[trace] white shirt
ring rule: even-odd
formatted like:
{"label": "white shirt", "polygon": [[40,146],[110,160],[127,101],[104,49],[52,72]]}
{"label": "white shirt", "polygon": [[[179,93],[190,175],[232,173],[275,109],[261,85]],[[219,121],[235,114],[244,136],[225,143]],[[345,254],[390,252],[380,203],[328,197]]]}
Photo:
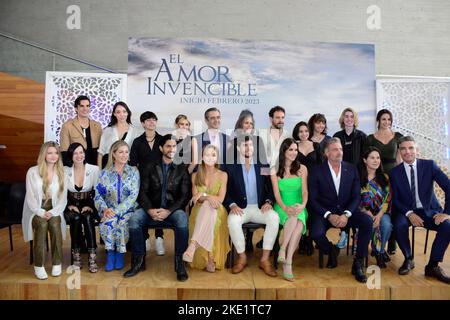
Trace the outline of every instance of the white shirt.
{"label": "white shirt", "polygon": [[[116,125],[104,128],[102,134],[98,151],[101,155],[109,154],[110,149],[113,143],[117,141],[121,138],[118,134]],[[134,139],[143,133],[143,129],[137,128],[130,124],[128,130],[127,135],[124,141],[129,145],[130,151]]]}
{"label": "white shirt", "polygon": [[210,139],[210,144],[211,144],[217,147],[220,152],[221,149],[221,143],[220,139],[221,135],[219,130],[217,129],[207,129],[208,135]]}
{"label": "white shirt", "polygon": [[66,186],[69,192],[88,192],[92,190],[97,184],[98,178],[100,171],[98,166],[93,165],[85,163],[85,170],[84,174],[82,190],[78,191],[75,189],[74,174],[74,166],[70,167],[64,167],[65,171],[66,179]]}
{"label": "white shirt", "polygon": [[[23,209],[22,222],[23,235],[26,242],[32,240],[33,240],[33,234],[32,221],[35,215],[43,217],[46,211],[40,207],[42,206],[43,192],[42,187],[43,181],[39,173],[38,167],[34,166],[29,169],[26,176],[26,192]],[[55,172],[52,182],[49,186],[49,190],[51,194],[52,204],[52,209],[48,211],[54,216],[61,216],[61,228],[63,239],[65,239],[66,229],[66,225],[63,213],[67,203],[67,189],[65,186],[61,195],[59,195],[59,184],[57,175]]]}
{"label": "white shirt", "polygon": [[[341,176],[342,163],[340,163],[338,173],[336,174],[329,161],[327,161],[330,171],[332,177],[336,192],[337,195],[339,195],[339,190],[340,186]],[[345,214],[348,218],[351,217],[352,213],[348,210],[344,210]],[[331,213],[332,212],[328,211],[324,214],[324,218],[326,219]]]}
{"label": "white shirt", "polygon": [[329,162],[330,161],[327,161],[331,174],[337,195],[339,195],[339,190],[341,178],[341,170],[342,166],[340,163],[339,167],[339,170],[337,176],[334,170]]}
{"label": "white shirt", "polygon": [[281,128],[281,134],[278,139],[274,139],[271,133],[271,128],[264,130],[259,130],[259,135],[263,141],[266,151],[267,160],[271,168],[275,168],[277,164],[279,153],[280,148],[281,144],[285,139],[290,137],[289,133],[285,130]]}
{"label": "white shirt", "polygon": [[[415,181],[415,189],[416,207],[419,208],[423,208],[423,206],[420,200],[418,190],[418,179],[417,162],[417,158],[411,165],[413,166]],[[410,188],[411,190],[411,167],[409,163],[403,162]],[[413,211],[413,210],[411,210],[406,213],[407,218]]]}

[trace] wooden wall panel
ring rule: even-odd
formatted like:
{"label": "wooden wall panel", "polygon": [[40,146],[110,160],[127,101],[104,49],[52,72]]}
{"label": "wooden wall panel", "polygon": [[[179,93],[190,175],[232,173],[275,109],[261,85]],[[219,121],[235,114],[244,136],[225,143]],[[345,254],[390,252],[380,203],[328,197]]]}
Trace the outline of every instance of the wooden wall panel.
{"label": "wooden wall panel", "polygon": [[5,182],[17,182],[24,181],[26,173],[29,167],[35,165],[40,146],[44,138],[44,117],[45,95],[45,85],[34,81],[10,75],[6,73],[0,73],[0,145],[6,145],[7,149],[0,149],[0,181]]}

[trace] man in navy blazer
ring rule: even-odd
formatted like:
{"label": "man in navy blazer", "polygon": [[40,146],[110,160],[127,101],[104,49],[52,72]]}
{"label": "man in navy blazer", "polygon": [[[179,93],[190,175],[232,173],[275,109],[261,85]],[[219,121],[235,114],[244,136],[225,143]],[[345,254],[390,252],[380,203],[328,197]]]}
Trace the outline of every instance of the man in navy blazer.
{"label": "man in navy blazer", "polygon": [[229,136],[221,132],[220,133],[221,115],[220,110],[214,107],[213,107],[206,110],[204,114],[205,121],[208,127],[206,131],[196,136],[198,147],[199,159],[203,158],[202,157],[203,148],[207,145],[212,144],[218,148],[220,156],[219,163],[221,165],[221,169],[223,169],[226,162],[226,153],[229,141]]}
{"label": "man in navy blazer", "polygon": [[330,227],[341,228],[349,227],[358,228],[357,249],[355,258],[352,267],[352,273],[357,281],[362,282],[366,282],[367,278],[363,270],[364,260],[368,253],[368,246],[372,232],[373,222],[370,217],[359,210],[360,198],[360,182],[358,172],[354,165],[343,161],[343,150],[339,138],[333,138],[326,142],[325,153],[327,160],[322,164],[315,167],[311,171],[308,181],[309,207],[312,212],[311,233],[311,237],[317,244],[322,252],[329,255],[327,268],[335,268],[337,265],[337,257],[339,253],[339,249],[330,242],[326,236],[326,232]]}
{"label": "man in navy blazer", "polygon": [[242,228],[242,224],[249,222],[264,224],[266,225],[263,240],[263,253],[258,267],[263,270],[269,276],[276,277],[277,273],[270,262],[269,257],[277,236],[279,227],[279,215],[272,209],[274,198],[271,182],[269,178],[267,165],[265,166],[254,160],[254,151],[253,140],[250,135],[238,135],[234,140],[234,145],[236,145],[239,153],[237,163],[226,165],[226,171],[228,175],[227,192],[223,205],[229,210],[229,215],[227,220],[230,236],[233,243],[239,256],[235,266],[233,266],[232,273],[239,273],[244,269],[247,264],[247,259],[245,251],[245,240]]}
{"label": "man in navy blazer", "polygon": [[[428,264],[425,268],[425,275],[436,278],[446,283],[450,283],[450,278],[439,266],[439,262],[442,262],[450,240],[450,180],[434,161],[416,158],[417,148],[413,137],[406,136],[399,139],[399,150],[403,163],[390,170],[390,176],[393,204],[394,230],[400,248],[405,258],[404,262],[398,271],[400,275],[408,274],[410,270],[414,268],[414,264],[409,239],[409,226],[423,227],[437,232],[432,248]],[[445,194],[445,209],[443,210],[435,196],[433,182],[437,182]]]}

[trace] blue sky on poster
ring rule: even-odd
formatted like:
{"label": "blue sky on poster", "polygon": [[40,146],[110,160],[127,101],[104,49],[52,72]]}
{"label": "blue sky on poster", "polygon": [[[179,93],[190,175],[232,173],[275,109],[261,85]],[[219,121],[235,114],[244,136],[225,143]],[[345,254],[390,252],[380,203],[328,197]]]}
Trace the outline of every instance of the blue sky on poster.
{"label": "blue sky on poster", "polygon": [[[204,110],[214,105],[222,110],[222,128],[233,128],[239,112],[248,107],[255,115],[257,128],[266,128],[268,124],[268,110],[275,105],[282,105],[286,110],[286,127],[290,130],[299,120],[307,121],[313,113],[324,113],[328,120],[329,132],[333,133],[338,130],[338,118],[342,109],[346,106],[352,106],[360,114],[360,128],[369,133],[374,131],[375,101],[375,67],[374,46],[365,44],[321,43],[308,43],[277,41],[257,41],[210,39],[175,39],[129,38],[128,88],[128,100],[134,113],[133,118],[137,119],[142,111],[151,110],[158,114],[161,127],[172,127],[175,116],[180,113],[186,114],[194,122],[202,123]],[[180,103],[181,94],[148,94],[148,76],[154,79],[164,58],[168,61],[170,53],[180,55],[183,67],[187,69],[197,66],[197,70],[202,66],[227,66],[229,79],[234,82],[255,83],[257,103],[253,104],[199,103]],[[161,74],[159,80],[168,81],[166,74]]]}

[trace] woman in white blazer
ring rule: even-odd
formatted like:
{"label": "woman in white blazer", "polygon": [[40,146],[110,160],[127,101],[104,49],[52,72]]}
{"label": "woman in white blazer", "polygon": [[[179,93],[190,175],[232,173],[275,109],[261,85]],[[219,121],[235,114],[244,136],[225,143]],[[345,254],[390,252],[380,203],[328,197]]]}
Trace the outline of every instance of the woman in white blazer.
{"label": "woman in white blazer", "polygon": [[65,177],[59,147],[55,142],[50,141],[42,144],[37,161],[37,166],[31,167],[28,171],[26,177],[26,193],[23,210],[22,225],[25,242],[33,240],[34,268],[35,274],[38,279],[46,279],[48,278],[44,265],[45,261],[47,232],[49,232],[51,240],[52,268],[52,276],[61,276],[63,254],[62,253],[62,242],[65,237],[66,223],[61,217],[67,204],[67,191],[65,185]]}
{"label": "woman in white blazer", "polygon": [[100,169],[105,168],[108,158],[109,151],[113,143],[119,140],[123,140],[130,146],[131,146],[135,138],[142,134],[143,130],[132,125],[131,120],[131,111],[125,102],[119,101],[113,107],[110,123],[103,130],[98,151],[98,155],[97,164]]}
{"label": "woman in white blazer", "polygon": [[67,166],[64,167],[67,179],[66,183],[68,191],[67,206],[65,213],[65,219],[70,226],[71,242],[71,251],[74,266],[82,268],[81,252],[82,242],[85,242],[89,253],[88,264],[89,271],[94,274],[99,270],[96,261],[96,248],[95,225],[96,220],[100,220],[94,203],[94,199],[95,193],[94,188],[97,183],[99,172],[99,167],[86,163],[86,151],[82,144],[76,142],[71,144],[68,148],[67,153]]}

